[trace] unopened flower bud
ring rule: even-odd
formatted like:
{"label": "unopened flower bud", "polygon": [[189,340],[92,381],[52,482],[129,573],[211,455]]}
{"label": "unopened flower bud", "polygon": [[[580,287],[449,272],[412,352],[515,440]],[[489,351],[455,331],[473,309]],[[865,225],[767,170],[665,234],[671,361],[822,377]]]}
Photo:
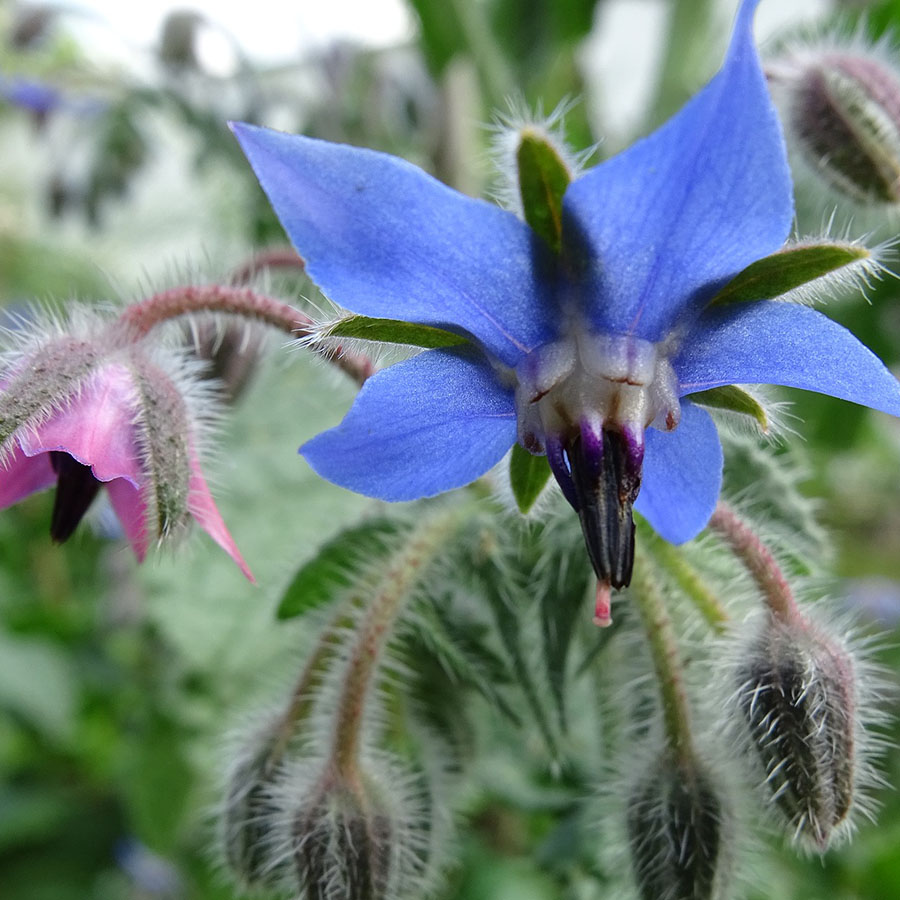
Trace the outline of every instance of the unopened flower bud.
{"label": "unopened flower bud", "polygon": [[705,767],[695,758],[679,759],[668,749],[657,759],[634,788],[627,804],[627,827],[632,866],[640,897],[644,900],[712,900],[721,896],[730,869],[729,810],[725,798],[720,794]]}
{"label": "unopened flower bud", "polygon": [[400,864],[396,822],[375,786],[350,782],[334,772],[328,772],[316,790],[296,815],[293,826],[294,856],[300,882],[308,900],[392,900],[396,897],[396,883]]}
{"label": "unopened flower bud", "polygon": [[853,804],[857,764],[857,706],[853,664],[848,652],[802,618],[786,623],[770,617],[737,670],[737,704],[746,727],[752,754],[760,761],[765,775],[765,788],[796,839],[807,842],[820,851],[826,849],[837,828],[845,822]]}
{"label": "unopened flower bud", "polygon": [[773,68],[777,81],[783,80],[787,93],[787,118],[788,130],[808,162],[831,187],[863,204],[900,203],[900,80],[893,70],[873,56],[849,52],[821,51],[787,63],[782,71],[777,62]]}
{"label": "unopened flower bud", "polygon": [[278,827],[280,823],[280,807],[274,798],[280,769],[273,764],[272,749],[276,738],[266,736],[255,751],[236,764],[228,780],[224,805],[221,814],[222,844],[227,865],[239,883],[245,888],[278,888],[282,886],[285,861],[279,851]]}

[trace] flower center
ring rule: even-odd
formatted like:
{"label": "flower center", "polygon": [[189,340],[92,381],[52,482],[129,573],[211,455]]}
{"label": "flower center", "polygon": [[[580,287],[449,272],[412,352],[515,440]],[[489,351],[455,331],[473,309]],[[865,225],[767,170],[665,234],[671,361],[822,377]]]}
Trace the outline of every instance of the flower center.
{"label": "flower center", "polygon": [[634,549],[633,505],[640,488],[644,447],[644,430],[650,426],[672,431],[681,419],[676,380],[664,346],[630,336],[581,333],[541,347],[524,358],[517,368],[516,400],[520,443],[533,454],[546,453],[550,466],[568,501],[578,512],[591,562],[600,581],[618,588],[630,583]]}

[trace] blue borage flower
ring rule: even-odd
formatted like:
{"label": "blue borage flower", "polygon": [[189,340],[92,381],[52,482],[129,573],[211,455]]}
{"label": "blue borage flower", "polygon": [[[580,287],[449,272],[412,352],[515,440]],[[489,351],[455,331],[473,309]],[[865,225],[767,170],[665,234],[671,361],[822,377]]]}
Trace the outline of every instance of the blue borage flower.
{"label": "blue borage flower", "polygon": [[709,305],[716,293],[748,265],[782,248],[793,218],[792,189],[782,136],[752,40],[752,18],[758,0],[743,0],[724,67],[674,118],[648,137],[573,181],[563,197],[562,249],[558,257],[515,215],[450,189],[403,160],[383,154],[238,124],[233,130],[312,277],[329,297],[358,314],[435,325],[470,338],[469,346],[430,350],[380,372],[366,383],[343,422],[300,448],[318,474],[352,490],[394,502],[429,496],[469,483],[501,459],[516,439],[533,454],[545,453],[561,489],[580,517],[592,562],[601,585],[623,586],[630,580],[633,552],[632,503],[664,538],[678,544],[692,538],[707,524],[720,490],[723,450],[709,413],[690,401],[691,393],[735,383],[771,383],[818,391],[900,416],[900,385],[875,356],[846,330],[811,308],[771,300]]}

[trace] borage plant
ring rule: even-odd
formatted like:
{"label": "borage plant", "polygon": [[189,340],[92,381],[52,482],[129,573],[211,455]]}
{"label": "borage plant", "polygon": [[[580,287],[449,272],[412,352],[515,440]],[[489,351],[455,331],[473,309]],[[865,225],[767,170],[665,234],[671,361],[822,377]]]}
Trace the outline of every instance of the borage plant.
{"label": "borage plant", "polygon": [[[647,900],[703,900],[740,894],[743,848],[757,825],[779,825],[800,846],[819,853],[849,834],[872,785],[878,685],[843,627],[807,600],[822,591],[800,576],[821,575],[809,503],[798,492],[790,447],[779,453],[725,430],[725,463],[717,424],[739,419],[769,431],[773,415],[750,383],[814,390],[900,416],[900,385],[878,358],[846,330],[799,300],[881,273],[878,255],[854,240],[792,238],[792,187],[782,133],[751,36],[756,0],[743,0],[724,66],[711,82],[663,127],[617,156],[584,171],[551,122],[507,122],[497,130],[514,212],[459,194],[402,159],[236,123],[233,130],[316,286],[348,313],[318,323],[288,304],[241,287],[215,285],[166,291],[121,311],[11,331],[0,395],[4,506],[56,484],[52,536],[67,539],[103,486],[138,557],[193,518],[250,574],[213,504],[199,464],[210,401],[194,362],[157,344],[162,325],[187,315],[214,314],[274,325],[326,353],[363,386],[344,421],[300,448],[316,472],[337,484],[382,500],[419,502],[385,509],[329,542],[297,574],[279,605],[282,618],[306,614],[319,636],[284,707],[262,716],[239,735],[218,818],[223,859],[241,885],[317,900],[392,900],[441,892],[459,814],[477,819],[479,796],[494,792],[488,760],[515,757],[515,775],[552,819],[557,858],[547,866],[575,897],[625,888]],[[376,371],[365,353],[384,343],[411,348],[409,358]],[[613,627],[611,612],[612,590],[625,593]],[[550,475],[577,516],[565,515]]]}

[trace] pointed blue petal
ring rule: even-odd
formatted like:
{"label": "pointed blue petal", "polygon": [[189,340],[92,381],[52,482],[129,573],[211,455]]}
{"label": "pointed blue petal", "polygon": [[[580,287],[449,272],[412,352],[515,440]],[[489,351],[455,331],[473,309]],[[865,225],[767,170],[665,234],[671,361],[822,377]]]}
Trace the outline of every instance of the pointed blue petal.
{"label": "pointed blue petal", "polygon": [[410,500],[434,495],[472,482],[500,460],[516,439],[516,415],[512,391],[500,385],[481,355],[471,350],[431,350],[381,371],[367,381],[341,424],[304,444],[300,451],[318,474],[334,483],[366,495],[390,501]]}
{"label": "pointed blue petal", "polygon": [[235,123],[231,126],[281,221],[313,279],[332,301],[362,315],[398,319],[469,332],[493,355],[511,366],[525,353],[555,336],[551,289],[543,284],[535,269],[545,270],[547,252],[525,223],[500,208],[456,192],[404,160],[381,153]]}
{"label": "pointed blue petal", "polygon": [[711,309],[700,319],[685,340],[681,353],[673,363],[682,395],[732,383],[763,383],[789,386],[823,393],[900,416],[900,384],[875,355],[847,330],[815,310],[794,304],[766,301]]}
{"label": "pointed blue petal", "polygon": [[673,432],[662,432],[652,428],[647,430],[642,485],[635,507],[664,539],[677,544],[691,539],[705,527],[718,501],[722,478],[723,454],[716,427],[706,411],[688,402],[682,402],[682,419]]}
{"label": "pointed blue petal", "polygon": [[575,300],[600,331],[636,334],[654,341],[664,336],[678,318],[700,310],[716,289],[749,263],[778,249],[788,236],[793,214],[792,190],[782,134],[766,86],[752,38],[752,17],[758,0],[744,0],[724,66],[711,83],[658,131],[591,171],[570,186],[564,198],[564,244],[574,250],[572,265],[580,282]]}

